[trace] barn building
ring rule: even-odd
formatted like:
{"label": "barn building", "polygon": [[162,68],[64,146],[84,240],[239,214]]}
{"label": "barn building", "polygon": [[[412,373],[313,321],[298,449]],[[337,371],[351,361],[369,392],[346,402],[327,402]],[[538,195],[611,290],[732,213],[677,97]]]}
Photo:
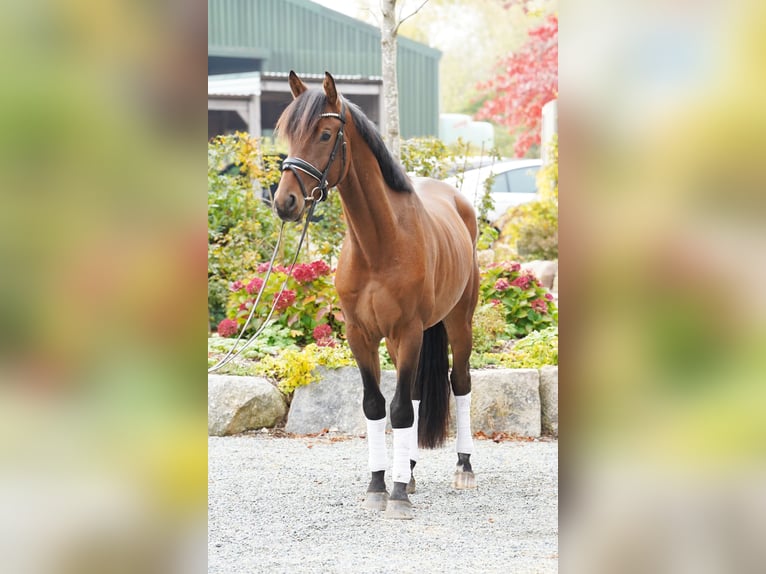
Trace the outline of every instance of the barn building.
{"label": "barn building", "polygon": [[[295,70],[308,85],[319,85],[326,70],[332,73],[341,92],[364,110],[370,119],[380,126],[383,115],[380,34],[377,28],[307,0],[208,0],[208,138],[238,130],[247,131],[255,136],[271,136],[277,119],[291,99],[287,79],[289,70]],[[400,36],[397,55],[401,137],[437,136],[439,130],[439,87],[438,69],[441,53],[436,49]]]}

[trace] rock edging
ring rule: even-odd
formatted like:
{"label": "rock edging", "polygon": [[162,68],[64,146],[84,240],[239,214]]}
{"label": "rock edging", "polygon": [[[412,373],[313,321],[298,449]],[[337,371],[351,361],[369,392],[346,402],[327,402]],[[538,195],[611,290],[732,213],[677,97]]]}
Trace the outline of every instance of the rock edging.
{"label": "rock edging", "polygon": [[[288,413],[287,404],[281,393],[265,379],[254,377],[241,377],[214,375],[209,376],[209,399],[208,412],[209,434],[220,436],[279,425],[287,414],[286,431],[299,434],[317,433],[325,429],[346,434],[365,434],[366,426],[361,406],[362,386],[358,370],[353,366],[333,370],[320,368],[320,381],[296,389]],[[474,433],[481,431],[489,436],[498,432],[526,437],[558,436],[558,366],[548,366],[541,369],[492,369],[472,371],[472,429]],[[394,371],[383,371],[381,375],[381,390],[389,405],[394,393],[396,377]],[[451,409],[451,431],[454,435],[454,400]]]}
{"label": "rock edging", "polygon": [[208,434],[212,436],[222,436],[241,433],[253,429],[275,426],[283,421],[288,409],[285,396],[266,379],[258,377],[219,375],[208,375]]}

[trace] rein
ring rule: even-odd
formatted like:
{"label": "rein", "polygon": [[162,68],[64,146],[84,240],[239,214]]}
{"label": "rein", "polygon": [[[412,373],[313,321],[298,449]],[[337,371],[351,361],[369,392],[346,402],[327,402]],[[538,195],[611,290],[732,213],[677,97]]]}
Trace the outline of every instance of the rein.
{"label": "rein", "polygon": [[[334,117],[340,121],[340,127],[337,133],[335,142],[324,171],[320,171],[310,163],[298,157],[288,157],[283,160],[281,171],[290,170],[297,179],[303,195],[305,204],[308,204],[308,211],[296,251],[285,278],[266,318],[261,325],[238,351],[234,352],[250,323],[270,277],[277,252],[281,243],[285,222],[282,222],[277,240],[264,281],[253,304],[248,317],[231,349],[213,366],[208,369],[208,373],[214,372],[240,356],[245,350],[262,332],[269,323],[279,300],[286,287],[288,281],[291,276],[307,232],[316,204],[327,199],[328,189],[337,186],[343,177],[346,165],[346,144],[344,136],[345,116],[345,102],[341,100],[341,113],[324,113],[319,117]],[[339,148],[342,149],[342,159],[340,175],[338,181],[330,187],[327,182],[327,176],[337,154]],[[302,180],[296,170],[303,172],[317,180],[317,184],[308,195]],[[319,196],[314,195],[319,190]]]}

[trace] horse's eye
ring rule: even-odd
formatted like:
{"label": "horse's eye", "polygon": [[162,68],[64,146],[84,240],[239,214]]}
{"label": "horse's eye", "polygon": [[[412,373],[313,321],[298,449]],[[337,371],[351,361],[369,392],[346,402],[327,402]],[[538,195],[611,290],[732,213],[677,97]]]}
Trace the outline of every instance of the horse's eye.
{"label": "horse's eye", "polygon": [[330,133],[325,131],[325,132],[322,133],[319,140],[324,142],[329,140],[331,136],[331,134]]}

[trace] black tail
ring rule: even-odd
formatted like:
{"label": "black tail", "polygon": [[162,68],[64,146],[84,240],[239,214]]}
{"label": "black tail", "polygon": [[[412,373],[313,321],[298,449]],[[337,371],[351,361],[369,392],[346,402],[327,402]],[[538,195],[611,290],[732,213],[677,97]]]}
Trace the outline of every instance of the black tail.
{"label": "black tail", "polygon": [[448,430],[450,386],[448,375],[448,340],[446,330],[441,321],[424,332],[419,364],[416,380],[416,396],[420,396],[418,435],[419,446],[423,448],[436,448],[442,446],[446,439]]}

